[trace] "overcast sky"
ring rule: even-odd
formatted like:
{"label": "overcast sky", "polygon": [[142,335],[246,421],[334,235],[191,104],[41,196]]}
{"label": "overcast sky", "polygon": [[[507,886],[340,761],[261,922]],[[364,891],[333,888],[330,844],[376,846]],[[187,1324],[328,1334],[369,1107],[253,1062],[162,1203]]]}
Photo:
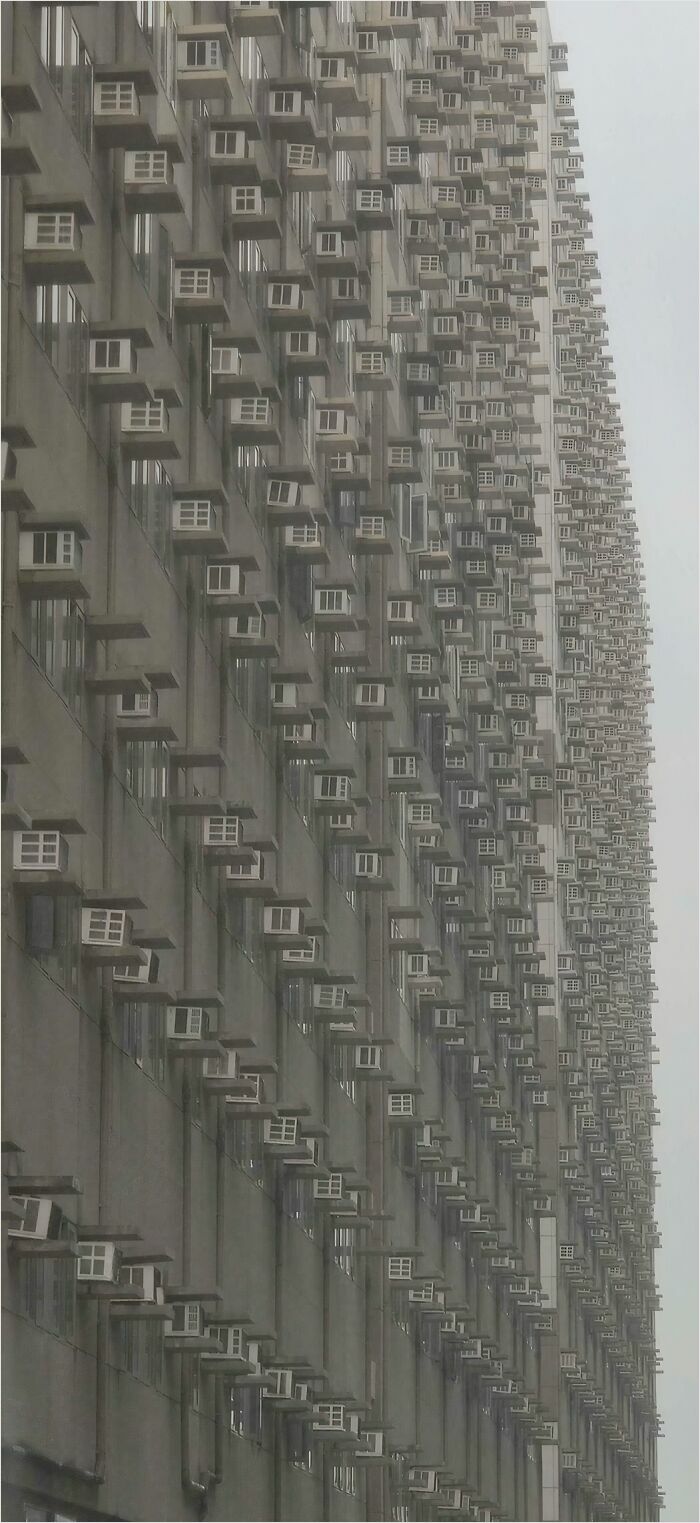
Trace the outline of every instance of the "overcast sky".
{"label": "overcast sky", "polygon": [[698,1521],[698,1122],[697,857],[698,823],[697,711],[698,319],[698,9],[695,0],[549,0],[553,39],[569,44],[569,71],[561,83],[573,85],[599,262],[645,564],[654,633],[651,661],[655,692],[653,722],[656,762],[652,778],[656,809],[654,848],[658,874],[654,905],[658,932],[655,960],[658,1000],[654,1015],[661,1062],[654,1072],[661,1120],[655,1139],[662,1184],[656,1206],[664,1244],[656,1268],[664,1305],[656,1329],[665,1367],[657,1394],[666,1434],[658,1449],[668,1523]]}

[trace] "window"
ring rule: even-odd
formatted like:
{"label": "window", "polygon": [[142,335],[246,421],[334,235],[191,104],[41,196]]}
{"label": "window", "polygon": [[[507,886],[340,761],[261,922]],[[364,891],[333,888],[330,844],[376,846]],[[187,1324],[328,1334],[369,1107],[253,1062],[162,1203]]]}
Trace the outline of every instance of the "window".
{"label": "window", "polygon": [[164,0],[137,0],[136,7],[137,20],[156,61],[170,104],[175,105],[176,77],[176,28],[170,5]]}
{"label": "window", "polygon": [[82,703],[82,681],[84,666],[85,621],[83,612],[76,603],[67,600],[33,599],[28,603],[29,643],[30,653],[49,681],[76,715],[80,715]]}
{"label": "window", "polygon": [[134,1001],[118,1001],[115,1008],[116,1024],[115,1042],[147,1075],[160,1085],[165,1083],[166,1057],[165,1011],[161,1005]]}
{"label": "window", "polygon": [[[287,1458],[288,1462],[296,1467],[310,1472],[313,1468],[314,1460],[314,1450],[311,1439],[311,1424],[290,1416],[286,1423],[286,1434]],[[301,1393],[298,1384],[295,1388],[295,1396]]]}
{"label": "window", "polygon": [[79,900],[69,895],[49,895],[38,893],[26,896],[25,947],[29,954],[59,986],[72,995],[77,995],[79,974],[80,918]]}
{"label": "window", "polygon": [[350,1461],[336,1460],[333,1466],[333,1485],[334,1489],[349,1496],[356,1496],[356,1468]]}
{"label": "window", "polygon": [[[76,1288],[74,1262],[70,1260],[44,1260],[40,1258],[21,1257],[17,1265],[19,1309],[35,1323],[60,1337],[71,1340],[74,1334]],[[59,1239],[70,1240],[75,1236],[73,1225],[65,1219],[60,1223]],[[48,1512],[42,1515],[51,1518],[59,1515]],[[40,1518],[41,1512],[34,1515]]]}
{"label": "window", "polygon": [[231,1432],[258,1444],[263,1444],[263,1386],[250,1386],[246,1387],[234,1386],[230,1388],[230,1426]]}
{"label": "window", "polygon": [[89,155],[92,142],[92,117],[93,87],[92,62],[66,6],[46,4],[41,6],[40,23],[40,55],[84,152]]}
{"label": "window", "polygon": [[308,1237],[313,1239],[315,1228],[315,1216],[313,1186],[313,1179],[296,1174],[284,1176],[282,1209],[285,1214],[294,1220]]}
{"label": "window", "polygon": [[124,766],[124,782],[128,791],[161,836],[165,836],[167,813],[168,774],[169,770],[168,749],[166,742],[154,740],[128,740],[125,747]]}
{"label": "window", "polygon": [[351,1227],[340,1226],[336,1225],[333,1231],[333,1259],[336,1265],[347,1275],[351,1278],[355,1278],[355,1233]]}
{"label": "window", "polygon": [[263,1121],[255,1117],[228,1117],[227,1122],[227,1149],[234,1160],[253,1180],[261,1188],[264,1181]]}
{"label": "window", "polygon": [[39,341],[68,394],[82,416],[86,416],[89,363],[89,334],[87,318],[71,287],[55,285],[37,285],[35,296],[34,328]]}
{"label": "window", "polygon": [[145,460],[132,460],[130,470],[130,507],[160,560],[168,564],[171,557],[172,482],[161,461]]}

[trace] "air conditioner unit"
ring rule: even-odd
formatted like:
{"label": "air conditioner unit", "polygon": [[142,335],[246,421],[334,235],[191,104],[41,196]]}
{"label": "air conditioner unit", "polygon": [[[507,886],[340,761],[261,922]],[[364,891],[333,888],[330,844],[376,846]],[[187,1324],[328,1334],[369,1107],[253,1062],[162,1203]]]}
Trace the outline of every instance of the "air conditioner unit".
{"label": "air conditioner unit", "polygon": [[338,1432],[343,1432],[345,1428],[345,1415],[346,1409],[344,1404],[335,1402],[318,1402],[313,1405],[312,1424],[312,1430],[317,1433],[325,1431]]}
{"label": "air conditioner unit", "polygon": [[338,615],[349,618],[352,614],[352,601],[350,592],[346,589],[338,588],[316,587],[314,591],[314,615]]}
{"label": "air conditioner unit", "polygon": [[80,229],[75,212],[41,211],[39,212],[25,212],[24,227],[24,248],[31,251],[44,249],[51,250],[65,249],[74,250],[80,248]]}
{"label": "air conditioner unit", "polygon": [[153,719],[157,717],[158,711],[158,694],[154,689],[150,692],[142,692],[125,690],[117,695],[117,706],[116,710],[117,718],[144,719]]}
{"label": "air conditioner unit", "polygon": [[209,158],[214,161],[229,160],[245,161],[250,155],[250,144],[243,130],[219,129],[212,127],[209,132]]}
{"label": "air conditioner unit", "polygon": [[11,1206],[20,1217],[20,1221],[8,1228],[8,1236],[39,1241],[55,1240],[60,1237],[63,1214],[60,1208],[50,1199],[27,1196],[11,1195]]}
{"label": "air conditioner unit", "polygon": [[317,412],[316,419],[317,436],[321,439],[325,437],[332,437],[354,435],[354,426],[355,420],[353,415],[341,408],[320,407]]}
{"label": "air conditioner unit", "polygon": [[243,1327],[227,1323],[221,1324],[214,1324],[208,1323],[205,1330],[206,1336],[221,1344],[223,1349],[223,1358],[246,1360],[248,1351],[246,1338]]}
{"label": "air conditioner unit", "polygon": [[272,88],[269,92],[268,114],[271,118],[289,116],[297,116],[303,113],[303,101],[301,91],[276,89]]}
{"label": "air conditioner unit", "polygon": [[212,379],[229,377],[238,378],[242,373],[242,357],[240,351],[236,346],[229,344],[219,344],[212,341],[211,356],[211,371]]}
{"label": "air conditioner unit", "polygon": [[351,779],[348,775],[332,773],[317,773],[314,778],[314,796],[317,801],[329,801],[346,802],[351,798]]}
{"label": "air conditioner unit", "polygon": [[318,162],[318,153],[315,145],[311,143],[287,142],[287,169],[291,171],[317,168]]}
{"label": "air conditioner unit", "polygon": [[94,88],[93,107],[96,120],[102,116],[135,116],[139,114],[140,106],[135,84],[129,80],[96,81]]}
{"label": "air conditioner unit", "polygon": [[13,832],[13,866],[14,870],[64,873],[68,865],[69,850],[67,841],[58,831],[52,830]]}
{"label": "air conditioner unit", "polygon": [[159,966],[159,959],[154,949],[146,949],[146,960],[142,963],[128,964],[120,967],[113,972],[113,982],[136,984],[152,984],[157,982]]}
{"label": "air conditioner unit", "polygon": [[300,945],[282,949],[282,963],[299,964],[318,963],[321,959],[321,943],[319,937],[303,937]]}
{"label": "air conditioner unit", "polygon": [[166,1030],[168,1037],[180,1040],[199,1040],[207,1037],[209,1033],[209,1018],[208,1011],[202,1007],[183,1005],[167,1006]]}
{"label": "air conditioner unit", "polygon": [[301,907],[290,905],[281,906],[271,905],[264,908],[263,930],[266,936],[289,935],[289,934],[303,936],[303,913]]}
{"label": "air conditioner unit", "polygon": [[320,357],[322,351],[318,334],[312,330],[297,330],[293,329],[287,331],[285,335],[285,353],[288,359],[292,360],[304,357],[311,358]]}
{"label": "air conditioner unit", "polygon": [[241,818],[236,815],[230,814],[205,817],[203,824],[203,844],[210,846],[218,846],[241,847],[243,835]]}
{"label": "air conditioner unit", "polygon": [[177,40],[177,67],[178,73],[202,72],[215,70],[220,72],[225,67],[221,42],[217,39],[211,39],[198,38],[192,39]]}
{"label": "air conditioner unit", "polygon": [[96,908],[82,908],[81,913],[81,945],[123,946],[128,945],[131,939],[132,929],[131,919],[124,910]]}
{"label": "air conditioner unit", "polygon": [[347,986],[339,983],[313,983],[313,1004],[315,1009],[333,1011],[346,1009],[347,1001]]}
{"label": "air conditioner unit", "polygon": [[240,1054],[236,1048],[227,1048],[225,1052],[204,1057],[202,1069],[203,1079],[225,1079],[235,1080],[239,1079],[240,1063]]}
{"label": "air conditioner unit", "polygon": [[121,429],[123,433],[140,433],[163,434],[167,433],[169,423],[168,412],[163,398],[142,402],[124,402],[121,407]]}
{"label": "air conditioner unit", "polygon": [[456,1007],[436,1007],[433,1011],[433,1023],[435,1031],[450,1031],[457,1028],[462,1012]]}
{"label": "air conditioner unit", "polygon": [[115,1243],[103,1241],[87,1241],[78,1243],[79,1253],[77,1264],[77,1282],[99,1282],[116,1283],[119,1278],[121,1266],[121,1252]]}
{"label": "air conditioner unit", "polygon": [[136,351],[131,339],[124,337],[119,338],[95,338],[90,340],[90,373],[95,375],[108,374],[133,374],[136,369]]}
{"label": "air conditioner unit", "polygon": [[263,614],[237,614],[230,617],[227,624],[227,632],[230,640],[248,640],[253,644],[261,642],[265,635],[265,620]]}
{"label": "air conditioner unit", "polygon": [[[329,258],[334,256],[341,257],[343,252],[343,237],[341,231],[337,230],[325,231],[317,229],[315,233],[315,255]],[[322,59],[322,63],[327,61]]]}
{"label": "air conditioner unit", "polygon": [[206,587],[207,595],[214,597],[219,596],[235,596],[241,592],[241,573],[239,565],[229,562],[209,563],[206,569]]}
{"label": "air conditioner unit", "polygon": [[142,1292],[142,1300],[152,1304],[162,1300],[162,1275],[158,1267],[153,1264],[122,1264],[119,1273],[119,1285],[138,1287]]}
{"label": "air conditioner unit", "polygon": [[267,427],[270,423],[272,418],[272,409],[270,399],[264,396],[233,398],[230,403],[230,423],[235,426],[245,428]]}
{"label": "air conditioner unit", "polygon": [[166,184],[171,176],[167,150],[137,150],[126,152],[124,158],[124,185],[155,184]]}
{"label": "air conditioner unit", "polygon": [[382,878],[382,860],[380,855],[375,852],[357,851],[355,855],[355,876],[360,879],[368,879],[375,880]]}
{"label": "air conditioner unit", "polygon": [[438,1490],[438,1478],[437,1471],[430,1469],[413,1467],[408,1470],[407,1481],[409,1491],[418,1494],[435,1494]]}
{"label": "air conditioner unit", "polygon": [[270,311],[287,310],[302,311],[304,303],[303,290],[299,284],[294,282],[270,281],[267,287],[267,305]]}
{"label": "air conditioner unit", "polygon": [[415,1119],[416,1114],[415,1103],[415,1095],[413,1091],[400,1092],[396,1091],[389,1093],[387,1099],[388,1119]]}
{"label": "air conditioner unit", "polygon": [[287,682],[273,681],[271,689],[271,705],[276,708],[296,708],[298,700],[298,685],[293,682]]}
{"label": "air conditioner unit", "polygon": [[264,1398],[269,1400],[282,1399],[292,1400],[294,1395],[294,1371],[290,1368],[269,1368],[265,1372],[269,1382],[263,1392]]}
{"label": "air conditioner unit", "polygon": [[327,1176],[314,1180],[314,1199],[320,1201],[327,1201],[342,1200],[346,1193],[344,1187],[344,1175],[340,1172],[333,1172]]}
{"label": "air conditioner unit", "polygon": [[172,1320],[170,1324],[165,1323],[164,1332],[165,1341],[170,1337],[192,1337],[201,1338],[205,1335],[204,1316],[204,1310],[202,1304],[196,1301],[176,1301],[171,1303]]}
{"label": "air conditioner unit", "polygon": [[390,1255],[387,1259],[387,1275],[390,1282],[403,1282],[412,1281],[414,1274],[414,1261],[412,1256],[406,1255]]}
{"label": "air conditioner unit", "polygon": [[358,1448],[354,1450],[353,1457],[354,1462],[383,1458],[386,1452],[386,1433],[380,1429],[376,1430],[362,1429],[359,1435],[360,1442]]}
{"label": "air conditioner unit", "polygon": [[21,531],[19,537],[19,549],[18,564],[20,570],[50,569],[78,571],[82,564],[82,547],[80,538],[74,530],[57,530]]}
{"label": "air conditioner unit", "polygon": [[358,707],[379,709],[385,706],[386,700],[386,684],[375,682],[357,682],[355,690],[355,705]]}
{"label": "air conditioner unit", "polygon": [[358,1073],[381,1073],[382,1052],[381,1047],[374,1044],[363,1044],[357,1046],[355,1050],[355,1068]]}
{"label": "air conditioner unit", "polygon": [[174,294],[176,298],[209,298],[213,291],[213,274],[210,267],[199,265],[193,266],[178,266],[175,270],[175,287]]}
{"label": "air conditioner unit", "polygon": [[264,1143],[272,1147],[296,1147],[299,1141],[299,1117],[286,1115],[266,1119],[264,1123]]}

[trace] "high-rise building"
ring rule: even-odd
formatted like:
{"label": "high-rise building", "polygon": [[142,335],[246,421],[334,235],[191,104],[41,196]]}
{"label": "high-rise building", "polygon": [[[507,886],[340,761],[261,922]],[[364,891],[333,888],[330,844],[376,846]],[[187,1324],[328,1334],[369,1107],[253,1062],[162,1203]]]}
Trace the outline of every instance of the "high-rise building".
{"label": "high-rise building", "polygon": [[4,1076],[4,1516],[8,1519],[657,1519],[661,1502],[656,1476],[654,1220],[647,608],[565,45],[552,44],[546,8],[523,1],[140,3],[3,4]]}

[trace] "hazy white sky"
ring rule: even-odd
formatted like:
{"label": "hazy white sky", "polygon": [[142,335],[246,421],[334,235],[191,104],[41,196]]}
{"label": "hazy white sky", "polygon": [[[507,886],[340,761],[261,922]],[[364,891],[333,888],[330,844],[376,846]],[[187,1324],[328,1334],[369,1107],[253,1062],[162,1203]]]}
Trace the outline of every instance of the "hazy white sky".
{"label": "hazy white sky", "polygon": [[661,1059],[655,1081],[661,1120],[655,1139],[662,1184],[656,1206],[664,1244],[656,1265],[664,1305],[656,1326],[665,1369],[657,1391],[666,1434],[658,1449],[668,1523],[698,1521],[698,1137],[697,858],[698,824],[697,709],[698,319],[698,8],[695,0],[549,0],[553,39],[569,44],[569,72],[561,81],[573,86],[607,314],[644,557],[654,633],[651,661],[655,692],[653,722],[656,762],[652,779],[656,806],[654,846],[659,881],[655,890],[657,1005],[654,1018]]}

